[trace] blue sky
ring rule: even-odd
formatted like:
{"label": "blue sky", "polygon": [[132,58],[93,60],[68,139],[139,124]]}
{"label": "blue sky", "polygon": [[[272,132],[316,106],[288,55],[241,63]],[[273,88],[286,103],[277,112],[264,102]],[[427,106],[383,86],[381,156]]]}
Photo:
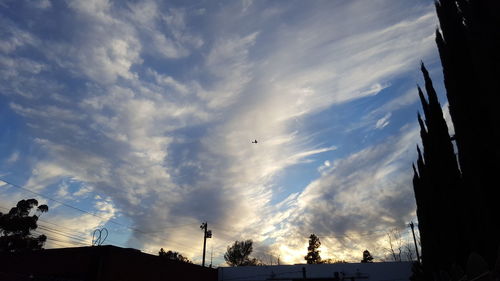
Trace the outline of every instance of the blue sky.
{"label": "blue sky", "polygon": [[[437,22],[432,1],[153,1],[93,1],[1,0],[0,5],[0,125],[0,175],[2,179],[57,200],[52,201],[5,183],[0,188],[0,206],[9,208],[22,198],[34,197],[49,205],[50,211],[42,217],[47,223],[48,247],[78,245],[73,238],[54,233],[54,228],[82,237],[80,242],[90,244],[92,230],[105,226],[110,232],[107,242],[154,253],[161,247],[179,251],[199,263],[202,244],[201,222],[207,221],[215,237],[209,240],[209,250],[213,249],[214,263],[220,264],[226,247],[236,240],[254,239],[257,257],[274,256],[287,263],[303,262],[309,233],[317,233],[323,243],[322,257],[358,261],[366,248],[379,258],[386,256],[386,232],[395,227],[407,233],[406,223],[415,218],[411,164],[415,159],[415,148],[420,139],[415,116],[419,108],[416,84],[422,83],[419,67],[421,59],[428,66],[438,89],[442,89],[440,65],[433,37]],[[96,216],[70,208],[60,202],[92,213]]]}

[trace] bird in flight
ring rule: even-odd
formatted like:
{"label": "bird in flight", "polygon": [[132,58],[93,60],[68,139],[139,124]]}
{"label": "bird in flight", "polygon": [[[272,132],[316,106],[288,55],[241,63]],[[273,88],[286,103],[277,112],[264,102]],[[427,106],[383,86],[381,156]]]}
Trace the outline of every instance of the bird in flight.
{"label": "bird in flight", "polygon": [[253,140],[255,141],[253,141],[251,142],[256,144],[257,142],[258,144],[257,140]]}

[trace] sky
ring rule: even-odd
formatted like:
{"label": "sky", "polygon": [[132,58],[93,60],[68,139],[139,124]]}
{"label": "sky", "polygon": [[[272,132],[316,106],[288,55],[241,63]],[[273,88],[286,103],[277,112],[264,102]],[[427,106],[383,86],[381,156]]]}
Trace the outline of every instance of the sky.
{"label": "sky", "polygon": [[424,83],[419,69],[421,60],[428,66],[444,108],[448,108],[442,92],[442,76],[434,35],[438,24],[432,0],[324,1],[222,1],[0,0],[0,212],[5,212],[20,199],[35,198],[49,206],[49,212],[42,215],[38,232],[47,234],[46,248],[91,245],[93,230],[106,228],[110,234],[103,243],[135,248],[156,255],[161,248],[180,252],[198,264],[201,260],[203,241],[202,221],[207,223],[214,236],[207,243],[207,264],[222,265],[225,249],[237,240],[253,239],[255,256],[267,262],[304,263],[309,234],[314,233],[321,239],[321,257],[358,262],[367,248],[378,261],[387,258],[387,232],[397,228],[409,242],[409,221],[416,221],[411,166],[415,160],[419,134],[416,115],[420,109],[416,85]]}

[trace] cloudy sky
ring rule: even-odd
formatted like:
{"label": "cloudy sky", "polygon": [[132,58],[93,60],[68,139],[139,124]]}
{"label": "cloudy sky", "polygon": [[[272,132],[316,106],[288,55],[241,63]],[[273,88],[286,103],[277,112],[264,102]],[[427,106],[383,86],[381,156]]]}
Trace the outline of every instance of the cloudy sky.
{"label": "cloudy sky", "polygon": [[48,235],[47,247],[90,245],[93,230],[104,227],[110,232],[105,243],[157,253],[160,247],[181,252],[197,263],[201,260],[203,234],[199,225],[206,220],[214,236],[208,241],[207,258],[213,253],[214,264],[222,264],[226,247],[236,240],[254,239],[255,255],[268,262],[271,255],[285,263],[304,262],[308,236],[315,232],[322,240],[321,257],[359,261],[363,250],[369,249],[377,259],[386,257],[387,230],[399,229],[406,235],[408,222],[415,219],[411,164],[416,158],[415,148],[420,139],[415,116],[419,108],[416,84],[422,82],[419,66],[421,60],[427,64],[438,90],[442,87],[438,53],[433,40],[437,23],[432,0],[322,1],[224,1],[0,0],[0,178],[0,211],[4,212],[22,198],[36,198],[49,205],[49,212],[43,215],[39,232]]}

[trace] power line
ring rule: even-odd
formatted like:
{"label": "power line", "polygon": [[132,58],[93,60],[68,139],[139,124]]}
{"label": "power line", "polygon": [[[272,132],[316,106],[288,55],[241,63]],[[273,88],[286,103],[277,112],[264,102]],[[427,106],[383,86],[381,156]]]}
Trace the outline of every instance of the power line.
{"label": "power line", "polygon": [[[12,186],[26,191],[36,195],[40,196],[58,203],[66,207],[85,213],[89,214],[93,216],[107,221],[126,228],[142,233],[147,233],[138,229],[118,222],[114,220],[105,218],[96,214],[80,208],[69,204],[41,193],[37,192],[27,188],[11,182],[6,180],[0,177],[0,181],[2,181],[7,184]],[[175,228],[194,225],[196,225],[199,223],[191,223],[187,224],[173,225],[161,226],[164,228]]]}
{"label": "power line", "polygon": [[43,226],[40,225],[37,227],[41,229],[39,230],[47,231],[51,233],[69,238],[80,241],[83,243],[86,243],[90,240],[79,236],[76,236],[69,234],[64,233],[53,229],[47,228]]}
{"label": "power line", "polygon": [[124,225],[120,223],[114,221],[110,219],[107,219],[103,217],[77,207],[68,204],[62,201],[53,198],[38,192],[32,191],[32,190],[13,183],[2,178],[0,178],[0,181],[2,181],[7,184],[12,186],[23,190],[36,195],[40,196],[58,203],[66,207],[85,213],[89,214],[93,216],[101,219],[106,220],[115,224],[118,225],[129,228],[129,226]]}
{"label": "power line", "polygon": [[60,228],[63,228],[67,230],[66,232],[70,231],[73,232],[79,233],[82,236],[90,235],[88,233],[81,231],[73,229],[63,226],[59,224],[53,223],[46,220],[42,220],[40,217],[37,221],[49,224],[56,226]]}
{"label": "power line", "polygon": [[47,237],[47,240],[51,240],[50,243],[51,243],[62,248],[67,248],[69,243],[70,248],[71,247],[80,247],[80,245],[74,245],[70,243],[62,242],[58,242],[53,239]]}
{"label": "power line", "polygon": [[[57,242],[69,244],[73,246],[88,246],[88,244],[86,243],[81,242],[73,240],[65,240],[62,238],[58,238],[49,236],[45,236],[47,237],[47,240],[55,241]],[[33,233],[40,235],[45,235],[44,233],[36,230],[33,230]]]}
{"label": "power line", "polygon": [[[45,220],[39,219],[39,221],[42,221],[45,225],[45,223],[49,224],[62,228],[67,229],[65,230],[59,229],[55,229],[48,226],[44,226],[43,224],[39,224],[39,226],[43,226],[50,229],[63,233],[74,236],[79,237],[86,240],[88,242],[91,236],[90,233],[85,233],[87,232],[80,231],[63,226],[59,224],[53,223]],[[122,243],[121,243],[114,241],[110,239],[106,239],[106,241],[108,241],[116,245],[121,245],[125,247],[127,247]],[[76,233],[78,234],[73,234]]]}
{"label": "power line", "polygon": [[77,246],[81,247],[84,246],[88,246],[88,244],[86,244],[74,241],[68,241],[55,238],[47,237],[47,240],[63,243],[70,244],[72,246]]}
{"label": "power line", "polygon": [[73,237],[70,235],[61,234],[54,231],[43,229],[37,229],[32,231],[37,234],[42,234],[46,236],[51,239],[64,239],[65,241],[68,239],[72,239],[69,241],[74,242],[80,244],[88,245],[90,244],[86,241],[81,240],[81,238]]}
{"label": "power line", "polygon": [[[9,185],[25,191],[45,198],[51,200],[64,206],[78,211],[84,213],[88,214],[106,221],[114,224],[142,234],[147,235],[158,238],[163,239],[163,238],[155,234],[146,232],[136,228],[123,224],[111,219],[108,219],[93,213],[66,203],[60,200],[55,199],[51,197],[19,185],[11,182],[0,177],[0,180]],[[188,248],[193,250],[197,250],[197,248],[193,248],[192,246],[188,246],[178,242],[171,241],[167,242],[179,245],[183,247]],[[180,227],[178,226],[166,226],[163,228]],[[184,224],[180,226],[192,225],[195,223],[190,224]]]}
{"label": "power line", "polygon": [[[41,224],[38,226],[42,228],[40,229],[46,230],[63,234],[64,235],[69,235],[75,237],[80,240],[84,240],[88,245],[90,240],[90,235],[86,233],[79,231],[74,230],[67,228],[65,228],[70,230],[71,231],[66,231],[59,229],[55,229],[45,225]],[[108,241],[114,244],[125,246],[121,243],[119,243],[110,239],[106,239],[106,241]],[[50,223],[51,224],[60,227],[64,227],[54,223]],[[44,223],[48,223],[50,222],[45,221]],[[76,234],[72,233],[74,232],[78,233]]]}
{"label": "power line", "polygon": [[[55,229],[48,226],[42,225],[44,224],[39,224],[37,230],[34,230],[38,233],[44,234],[48,234],[47,238],[54,239],[53,235],[61,237],[65,237],[73,240],[80,245],[82,245],[89,246],[90,236],[87,236],[87,234],[81,235],[75,234],[71,232],[65,231],[59,229]],[[126,247],[121,243],[119,243],[110,239],[105,239],[108,241],[116,245],[120,245]],[[60,227],[62,226],[56,225],[58,224],[50,223],[52,224]],[[50,234],[46,233],[42,233],[44,232],[48,231]]]}
{"label": "power line", "polygon": [[[88,240],[89,242],[90,238],[89,234],[84,232],[73,229],[63,226],[59,224],[53,223],[43,219],[39,218],[37,222],[38,226],[39,229],[50,232],[56,235],[60,235],[80,241],[85,242],[87,246],[88,244]],[[56,229],[48,226],[43,224],[46,224],[50,224],[58,227],[61,228],[67,229],[66,231],[61,229]],[[108,241],[112,242],[113,244],[125,246],[121,243],[119,243],[110,239],[105,239]],[[9,210],[9,209],[2,206],[0,206],[0,209]]]}

